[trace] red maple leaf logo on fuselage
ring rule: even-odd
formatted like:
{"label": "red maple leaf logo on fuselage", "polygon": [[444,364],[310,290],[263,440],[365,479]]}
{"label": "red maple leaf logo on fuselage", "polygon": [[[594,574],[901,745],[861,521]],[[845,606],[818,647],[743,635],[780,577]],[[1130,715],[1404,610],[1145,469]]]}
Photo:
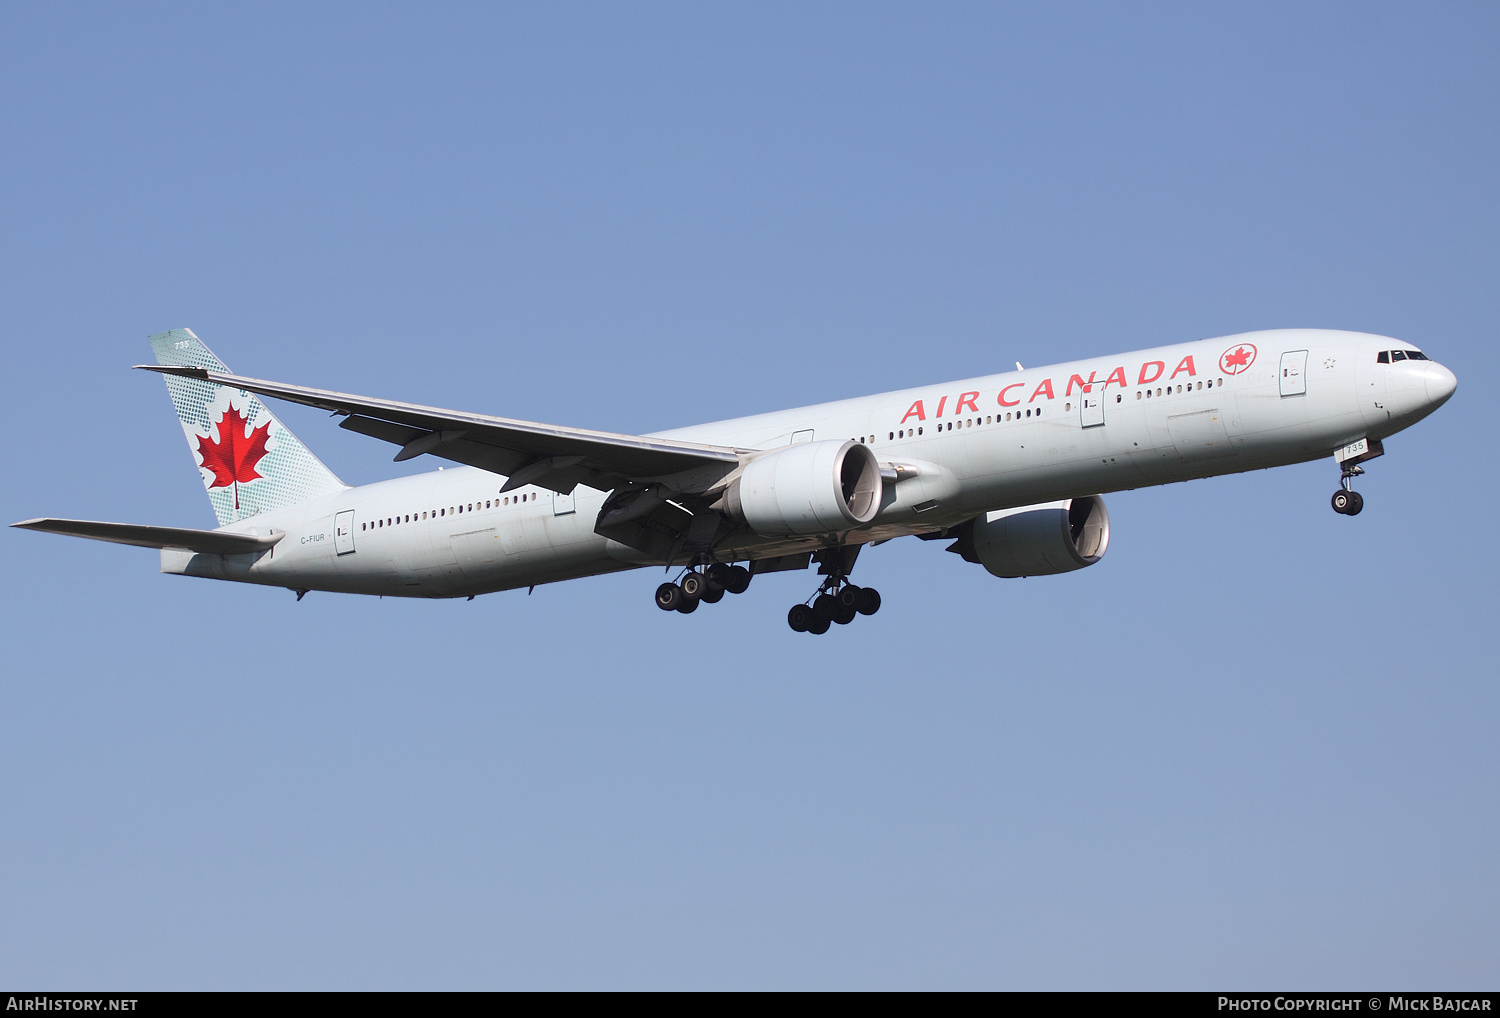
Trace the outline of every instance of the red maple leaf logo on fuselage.
{"label": "red maple leaf logo on fuselage", "polygon": [[1222,353],[1220,360],[1220,368],[1227,374],[1233,375],[1241,373],[1249,367],[1254,361],[1258,352],[1256,347],[1251,344],[1240,344],[1233,348]]}
{"label": "red maple leaf logo on fuselage", "polygon": [[219,439],[215,442],[204,436],[197,436],[198,450],[202,458],[202,466],[214,475],[209,489],[234,485],[235,509],[239,509],[238,484],[263,478],[254,467],[266,455],[270,421],[254,429],[247,436],[244,430],[249,421],[230,405],[218,421]]}

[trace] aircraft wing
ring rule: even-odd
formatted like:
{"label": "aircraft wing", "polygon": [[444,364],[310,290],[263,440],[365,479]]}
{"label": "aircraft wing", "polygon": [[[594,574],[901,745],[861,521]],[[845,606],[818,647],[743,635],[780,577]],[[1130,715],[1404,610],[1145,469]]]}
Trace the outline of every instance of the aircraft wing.
{"label": "aircraft wing", "polygon": [[40,518],[11,524],[18,528],[151,548],[172,548],[212,554],[254,553],[267,550],[283,538],[283,534],[260,536],[181,528],[147,526],[94,521]]}
{"label": "aircraft wing", "polygon": [[729,468],[739,463],[739,451],[727,447],[564,427],[378,399],[239,376],[201,368],[164,365],[138,365],[140,369],[201,380],[331,411],[346,417],[341,427],[401,446],[396,462],[427,454],[484,469],[508,477],[504,490],[532,484],[568,494],[579,482],[607,491],[623,481],[639,482],[714,467]]}

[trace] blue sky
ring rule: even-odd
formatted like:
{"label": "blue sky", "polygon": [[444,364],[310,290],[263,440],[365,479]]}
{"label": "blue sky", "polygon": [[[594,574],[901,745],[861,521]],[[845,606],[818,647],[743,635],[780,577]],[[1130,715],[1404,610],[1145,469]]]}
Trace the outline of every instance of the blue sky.
{"label": "blue sky", "polygon": [[[1370,464],[1358,519],[1331,513],[1332,461],[1108,496],[1114,540],[1099,566],[1062,577],[1003,582],[926,542],[898,541],[862,555],[855,579],[883,591],[883,612],[818,641],[784,627],[809,577],[780,574],[689,618],[656,611],[653,570],[448,603],[308,595],[158,575],[154,553],[13,531],[0,534],[0,984],[156,988],[1283,988],[1488,986],[1500,975],[1500,750],[1487,382],[1496,372],[1500,15],[1493,5],[421,5],[93,6],[14,3],[0,12],[0,318],[5,338],[0,502],[6,522],[44,514],[203,527],[213,519],[159,379],[126,369],[149,358],[148,333],[189,326],[241,373],[537,420],[636,432],[1249,329],[1308,326],[1379,331],[1418,345],[1459,374],[1458,396]],[[428,468],[297,407],[282,418],[348,482]]]}

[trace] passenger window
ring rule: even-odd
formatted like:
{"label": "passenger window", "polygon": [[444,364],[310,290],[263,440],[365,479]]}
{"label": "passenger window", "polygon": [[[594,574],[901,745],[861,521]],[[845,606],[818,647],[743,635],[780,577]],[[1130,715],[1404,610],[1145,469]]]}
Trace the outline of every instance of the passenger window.
{"label": "passenger window", "polygon": [[1391,352],[1392,363],[1406,360],[1405,351],[1397,350]]}
{"label": "passenger window", "polygon": [[924,428],[920,427],[917,430],[917,435],[922,436],[924,432]]}
{"label": "passenger window", "polygon": [[1117,394],[1116,400],[1117,404],[1121,403],[1124,397],[1120,394]]}

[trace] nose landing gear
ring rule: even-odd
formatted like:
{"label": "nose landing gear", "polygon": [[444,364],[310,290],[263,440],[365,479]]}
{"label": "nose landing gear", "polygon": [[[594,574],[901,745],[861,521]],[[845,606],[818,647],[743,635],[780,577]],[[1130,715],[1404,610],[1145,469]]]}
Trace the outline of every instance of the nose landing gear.
{"label": "nose landing gear", "polygon": [[1364,473],[1363,468],[1356,463],[1345,461],[1342,465],[1341,488],[1332,495],[1331,504],[1335,512],[1350,516],[1357,515],[1363,508],[1363,497],[1352,488],[1353,478]]}
{"label": "nose landing gear", "polygon": [[1331,503],[1334,511],[1344,515],[1353,516],[1360,513],[1364,504],[1362,496],[1353,490],[1353,479],[1365,472],[1360,464],[1384,454],[1381,440],[1370,438],[1361,438],[1336,450],[1334,455],[1341,468],[1341,488],[1332,495]]}

